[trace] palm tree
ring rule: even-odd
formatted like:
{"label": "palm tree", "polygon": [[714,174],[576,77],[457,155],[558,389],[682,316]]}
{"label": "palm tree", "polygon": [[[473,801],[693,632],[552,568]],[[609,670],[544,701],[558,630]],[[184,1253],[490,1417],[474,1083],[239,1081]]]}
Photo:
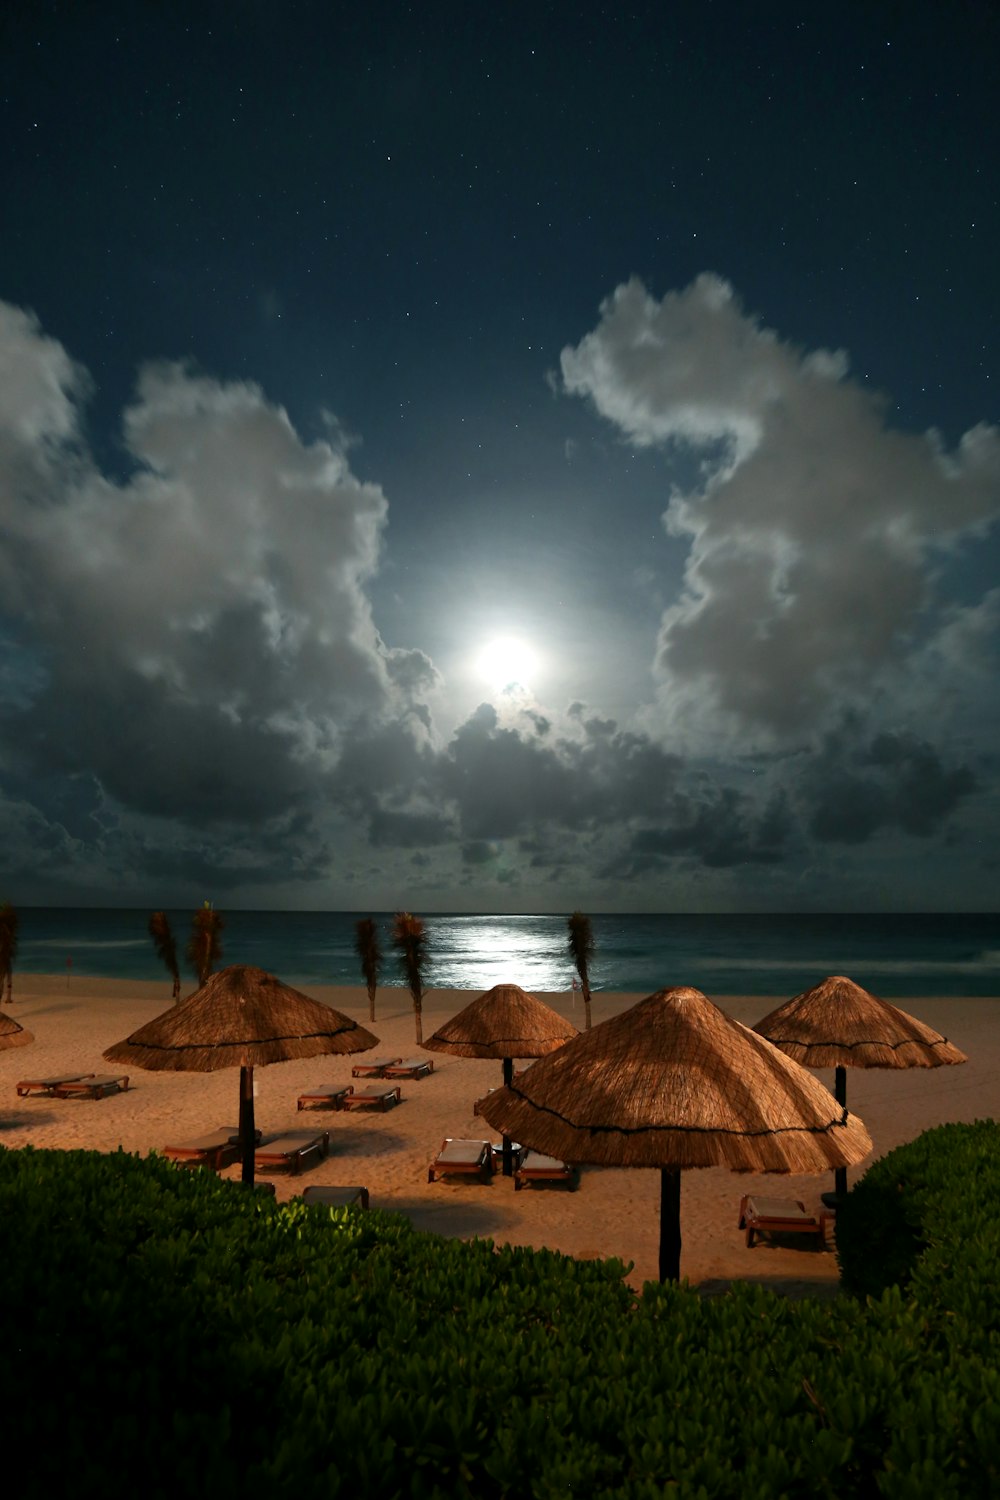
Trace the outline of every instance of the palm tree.
{"label": "palm tree", "polygon": [[416,1022],[416,1043],[422,1046],[422,999],[423,995],[422,972],[428,961],[425,924],[422,919],[407,912],[397,912],[393,918],[392,942],[399,952],[406,981],[412,995]]}
{"label": "palm tree", "polygon": [[16,912],[9,902],[4,902],[0,908],[0,992],[6,984],[6,999],[9,1004],[12,1000],[12,972],[17,950],[17,938],[18,918]]}
{"label": "palm tree", "polygon": [[591,996],[589,980],[589,963],[595,951],[595,946],[590,919],[579,911],[575,911],[567,920],[568,932],[568,948],[579,976],[584,999],[585,1013],[585,1029],[591,1029]]}
{"label": "palm tree", "polygon": [[198,979],[199,985],[203,985],[212,974],[214,965],[222,955],[220,933],[224,926],[223,918],[206,899],[202,908],[194,913],[192,924],[192,933],[187,945],[186,956]]}
{"label": "palm tree", "polygon": [[375,1021],[375,999],[379,975],[382,963],[382,955],[379,945],[376,927],[372,918],[358,920],[356,926],[355,947],[361,963],[361,968],[368,992],[370,1008],[370,1020]]}
{"label": "palm tree", "polygon": [[179,999],[181,983],[177,954],[176,943],[166,913],[159,911],[153,913],[149,919],[148,930],[152,938],[157,955],[163,962],[173,977],[173,998],[175,1002]]}

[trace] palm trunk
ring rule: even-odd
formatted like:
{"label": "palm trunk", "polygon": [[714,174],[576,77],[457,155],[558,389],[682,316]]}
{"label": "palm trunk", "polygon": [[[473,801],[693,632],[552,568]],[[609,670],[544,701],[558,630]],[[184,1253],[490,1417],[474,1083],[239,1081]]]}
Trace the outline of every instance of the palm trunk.
{"label": "palm trunk", "polygon": [[422,1001],[414,997],[414,1005],[416,1032],[416,1041],[418,1045],[422,1046]]}
{"label": "palm trunk", "polygon": [[585,1013],[585,1030],[591,1029],[592,1022],[591,1015],[591,994],[589,984],[585,979],[582,984]]}

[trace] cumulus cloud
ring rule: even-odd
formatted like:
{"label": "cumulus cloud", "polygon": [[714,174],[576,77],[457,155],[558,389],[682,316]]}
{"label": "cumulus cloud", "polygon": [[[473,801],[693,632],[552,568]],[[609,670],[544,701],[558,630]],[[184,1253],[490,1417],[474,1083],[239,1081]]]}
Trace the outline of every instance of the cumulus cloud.
{"label": "cumulus cloud", "polygon": [[8,624],[0,747],[7,773],[96,778],[104,793],[138,816],[253,828],[261,845],[295,844],[295,818],[324,796],[346,747],[390,723],[412,746],[427,737],[426,693],[437,682],[434,666],[422,652],[386,648],[373,624],[366,587],[377,565],[388,504],[379,486],[359,481],[333,440],[305,443],[284,411],[251,382],[221,382],[182,364],[150,364],[142,370],[122,427],[131,473],[118,481],[101,472],[85,446],[82,416],[87,378],[30,315],[0,304],[0,596]]}
{"label": "cumulus cloud", "polygon": [[689,287],[656,301],[636,279],[622,286],[602,305],[599,326],[561,356],[565,390],[587,398],[636,445],[681,445],[701,458],[700,482],[672,493],[664,518],[668,530],[688,546],[683,594],[663,615],[655,663],[663,681],[663,701],[675,716],[716,708],[730,725],[777,737],[800,735],[841,714],[845,704],[891,688],[891,675],[935,625],[934,566],[967,535],[982,534],[1000,515],[1000,431],[976,425],[948,452],[937,435],[916,436],[888,428],[882,402],[850,378],[844,351],[803,353],[744,311],[729,284],[714,275],[701,275]]}

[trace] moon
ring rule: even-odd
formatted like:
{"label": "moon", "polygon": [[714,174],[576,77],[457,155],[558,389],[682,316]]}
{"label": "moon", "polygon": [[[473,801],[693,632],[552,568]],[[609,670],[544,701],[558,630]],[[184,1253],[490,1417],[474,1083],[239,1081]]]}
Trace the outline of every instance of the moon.
{"label": "moon", "polygon": [[533,649],[523,640],[512,637],[498,637],[490,641],[480,652],[476,664],[478,674],[497,692],[513,685],[528,688],[537,669],[538,659]]}

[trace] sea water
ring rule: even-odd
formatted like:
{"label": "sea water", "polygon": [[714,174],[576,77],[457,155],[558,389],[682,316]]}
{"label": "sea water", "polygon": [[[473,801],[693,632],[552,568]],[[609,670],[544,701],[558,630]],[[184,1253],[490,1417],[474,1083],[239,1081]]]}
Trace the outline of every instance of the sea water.
{"label": "sea water", "polygon": [[[596,947],[590,969],[591,988],[644,995],[673,985],[692,985],[710,996],[733,994],[791,997],[831,974],[844,974],[880,996],[1000,996],[1000,914],[810,914],[590,915]],[[530,991],[570,991],[575,970],[567,946],[566,915],[438,914],[424,914],[429,956],[424,988],[454,988],[480,992],[498,983],[516,983]],[[223,911],[222,964],[255,964],[298,986],[363,983],[354,944],[358,918],[374,917],[384,957],[380,985],[397,986],[405,983],[391,940],[391,913],[239,911]],[[140,980],[168,979],[148,933],[148,909],[20,908],[16,972],[51,972]],[[187,991],[192,974],[182,955],[191,929],[192,911],[169,911]]]}

